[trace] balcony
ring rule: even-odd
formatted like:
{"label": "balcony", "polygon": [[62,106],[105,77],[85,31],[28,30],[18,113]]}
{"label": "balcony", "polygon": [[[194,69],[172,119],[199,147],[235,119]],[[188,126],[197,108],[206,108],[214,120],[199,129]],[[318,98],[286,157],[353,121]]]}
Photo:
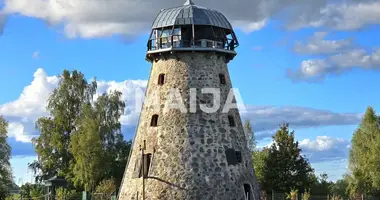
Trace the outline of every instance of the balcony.
{"label": "balcony", "polygon": [[149,39],[148,44],[148,54],[169,51],[218,51],[232,54],[236,54],[234,50],[237,46],[235,40],[226,38],[215,38],[215,40],[206,39],[192,40],[193,39],[187,40],[182,38],[181,35],[170,35],[172,36]]}

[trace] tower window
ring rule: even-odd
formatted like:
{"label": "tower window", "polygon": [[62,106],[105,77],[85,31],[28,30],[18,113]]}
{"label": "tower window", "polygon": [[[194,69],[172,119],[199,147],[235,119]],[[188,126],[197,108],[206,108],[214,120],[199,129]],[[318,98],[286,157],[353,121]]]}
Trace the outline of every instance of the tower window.
{"label": "tower window", "polygon": [[228,149],[225,151],[228,165],[236,165],[237,163],[235,150],[233,149]]}
{"label": "tower window", "polygon": [[244,184],[245,199],[246,200],[253,200],[253,196],[251,190],[251,186],[248,184]]}
{"label": "tower window", "polygon": [[235,152],[236,156],[236,159],[237,163],[241,163],[242,161],[242,155],[241,151],[237,151]]}
{"label": "tower window", "polygon": [[143,157],[143,163],[144,164],[140,165],[139,176],[140,179],[143,175],[145,179],[148,176],[150,167],[151,160],[152,154],[144,154]]}
{"label": "tower window", "polygon": [[165,81],[165,74],[160,74],[158,78],[158,85],[163,85]]}
{"label": "tower window", "polygon": [[242,155],[241,151],[235,151],[235,149],[230,148],[225,151],[227,160],[227,163],[230,165],[235,165],[239,163],[242,163]]}
{"label": "tower window", "polygon": [[226,79],[224,74],[219,74],[220,84],[226,84]]}
{"label": "tower window", "polygon": [[151,126],[153,127],[157,127],[158,123],[158,115],[153,115],[151,121]]}
{"label": "tower window", "polygon": [[235,121],[233,116],[231,115],[228,116],[229,125],[232,127],[236,126],[235,125]]}
{"label": "tower window", "polygon": [[152,154],[145,154],[143,158],[144,162],[144,177],[147,177],[149,173],[150,166]]}

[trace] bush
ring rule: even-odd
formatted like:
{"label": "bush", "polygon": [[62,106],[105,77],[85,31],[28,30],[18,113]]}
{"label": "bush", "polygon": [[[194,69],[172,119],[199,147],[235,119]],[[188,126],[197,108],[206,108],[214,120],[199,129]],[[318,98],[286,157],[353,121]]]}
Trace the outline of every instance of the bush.
{"label": "bush", "polygon": [[56,200],[65,200],[78,199],[78,195],[75,190],[69,190],[61,187],[56,190]]}
{"label": "bush", "polygon": [[116,189],[116,187],[114,179],[106,179],[108,180],[104,180],[101,182],[99,184],[96,188],[95,193],[100,194],[102,194],[102,196],[109,197]]}

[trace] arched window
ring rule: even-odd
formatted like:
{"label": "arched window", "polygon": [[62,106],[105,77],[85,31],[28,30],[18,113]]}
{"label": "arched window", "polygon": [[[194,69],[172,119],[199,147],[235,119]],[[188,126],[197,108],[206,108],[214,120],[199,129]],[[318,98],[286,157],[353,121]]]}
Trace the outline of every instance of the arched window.
{"label": "arched window", "polygon": [[157,127],[158,123],[158,115],[153,115],[151,121],[151,126],[153,127]]}
{"label": "arched window", "polygon": [[224,74],[219,74],[220,84],[226,84],[226,79]]}
{"label": "arched window", "polygon": [[233,116],[231,115],[228,116],[229,125],[232,127],[236,126],[235,125],[235,121]]}
{"label": "arched window", "polygon": [[253,196],[251,191],[251,187],[250,184],[244,184],[245,199],[248,200],[253,200]]}
{"label": "arched window", "polygon": [[165,82],[165,74],[159,74],[158,81],[158,85],[163,85]]}

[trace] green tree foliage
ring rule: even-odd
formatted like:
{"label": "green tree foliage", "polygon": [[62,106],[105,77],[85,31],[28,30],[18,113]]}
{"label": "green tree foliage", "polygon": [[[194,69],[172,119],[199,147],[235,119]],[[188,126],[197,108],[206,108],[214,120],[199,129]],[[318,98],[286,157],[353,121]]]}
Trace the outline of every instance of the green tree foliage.
{"label": "green tree foliage", "polygon": [[121,100],[121,93],[115,91],[102,95],[95,100],[92,98],[95,94],[97,86],[95,81],[88,83],[83,74],[77,71],[72,72],[65,70],[60,77],[59,85],[52,93],[48,100],[47,109],[51,116],[38,119],[36,126],[40,132],[40,136],[34,139],[35,148],[39,159],[28,166],[38,173],[37,182],[55,175],[64,176],[77,189],[86,189],[91,191],[101,180],[114,177],[118,184],[120,184],[130,148],[131,142],[124,141],[121,131],[121,126],[119,119],[123,112],[126,104]]}
{"label": "green tree foliage", "polygon": [[103,194],[104,197],[109,198],[111,195],[116,189],[115,181],[112,179],[106,179],[108,180],[104,180],[101,182],[99,184],[96,188],[96,193]]}
{"label": "green tree foliage", "polygon": [[294,135],[294,131],[290,132],[287,124],[283,124],[273,137],[273,143],[268,150],[268,155],[265,160],[264,175],[262,188],[266,191],[277,190],[286,192],[290,192],[292,188],[296,189],[301,192],[303,192],[310,187],[312,183],[310,178],[313,174],[314,169],[312,169],[308,160],[301,155],[301,150],[298,145],[298,141],[295,141]]}
{"label": "green tree foliage", "polygon": [[337,180],[335,183],[331,184],[329,188],[330,192],[330,194],[338,196],[342,198],[343,199],[348,199],[349,197],[349,180],[347,175],[346,175],[341,179]]}
{"label": "green tree foliage", "polygon": [[40,131],[40,136],[34,139],[35,149],[38,156],[38,163],[32,163],[31,167],[38,167],[41,172],[41,176],[37,176],[38,181],[57,175],[67,175],[69,171],[70,160],[74,159],[69,151],[70,139],[72,132],[76,130],[76,124],[82,108],[85,105],[91,102],[92,98],[96,91],[97,86],[95,79],[92,83],[88,83],[85,79],[83,74],[77,71],[72,72],[65,70],[60,76],[59,86],[53,91],[48,100],[47,105],[47,110],[51,116],[39,118],[36,123],[36,128]]}
{"label": "green tree foliage", "polygon": [[44,195],[42,186],[36,186],[38,187],[34,187],[30,192],[30,195],[32,200],[39,200],[44,198]]}
{"label": "green tree foliage", "polygon": [[256,143],[254,133],[252,129],[252,126],[249,120],[246,120],[244,123],[244,127],[246,135],[247,143],[247,145],[250,151],[253,152],[256,150]]}
{"label": "green tree foliage", "polygon": [[81,194],[76,192],[75,190],[70,190],[60,187],[56,190],[56,200],[74,200],[81,199]]}
{"label": "green tree foliage", "polygon": [[253,152],[253,165],[257,179],[260,185],[263,185],[264,179],[264,173],[266,166],[266,161],[268,158],[269,149],[267,148],[263,148],[265,149],[259,150],[258,149]]}
{"label": "green tree foliage", "polygon": [[380,157],[377,155],[380,155],[380,123],[379,116],[376,116],[374,109],[372,107],[368,107],[360,125],[353,135],[351,148],[350,151],[349,163],[349,167],[351,174],[350,188],[353,194],[357,193],[361,194],[374,195],[380,195]]}
{"label": "green tree foliage", "polygon": [[44,195],[43,192],[43,186],[39,184],[35,184],[25,183],[20,188],[20,196],[24,199],[42,199],[40,198]]}
{"label": "green tree foliage", "polygon": [[318,177],[314,175],[313,174],[310,178],[312,184],[310,187],[311,193],[315,195],[319,195],[324,196],[330,194],[330,188],[334,183],[330,181],[328,181],[328,175],[327,173],[323,173]]}
{"label": "green tree foliage", "polygon": [[1,116],[0,117],[0,199],[5,199],[6,195],[7,197],[9,192],[9,187],[11,187],[13,183],[12,178],[12,174],[10,164],[11,152],[11,148],[9,144],[7,142],[7,132],[8,124],[6,120]]}

